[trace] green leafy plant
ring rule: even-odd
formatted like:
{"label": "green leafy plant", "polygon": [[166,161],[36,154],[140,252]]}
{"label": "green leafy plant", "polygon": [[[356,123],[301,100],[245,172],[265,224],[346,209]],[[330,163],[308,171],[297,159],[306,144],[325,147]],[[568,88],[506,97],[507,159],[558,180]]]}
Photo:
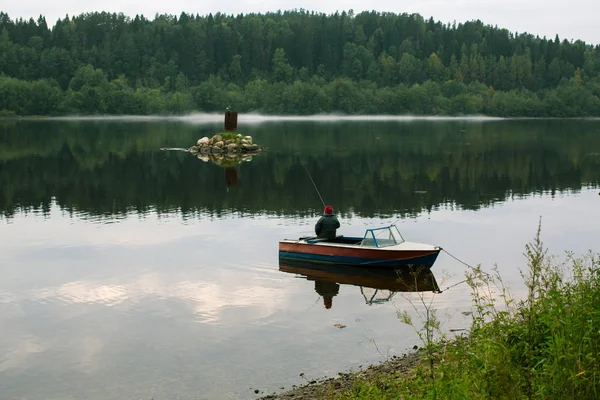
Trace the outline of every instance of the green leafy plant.
{"label": "green leafy plant", "polygon": [[358,380],[350,389],[332,397],[344,399],[392,398],[413,399],[524,399],[594,399],[600,396],[600,256],[591,252],[581,257],[568,253],[564,262],[558,262],[554,257],[549,257],[541,239],[541,219],[535,237],[524,249],[528,267],[521,272],[527,291],[523,299],[515,301],[504,284],[496,266],[488,274],[479,265],[465,274],[472,293],[471,329],[469,333],[449,341],[445,338],[433,339],[433,332],[439,331],[439,324],[431,302],[427,302],[420,296],[420,307],[415,308],[423,327],[417,326],[407,312],[398,312],[402,321],[414,327],[424,346],[422,362],[407,374],[382,374],[367,381]]}

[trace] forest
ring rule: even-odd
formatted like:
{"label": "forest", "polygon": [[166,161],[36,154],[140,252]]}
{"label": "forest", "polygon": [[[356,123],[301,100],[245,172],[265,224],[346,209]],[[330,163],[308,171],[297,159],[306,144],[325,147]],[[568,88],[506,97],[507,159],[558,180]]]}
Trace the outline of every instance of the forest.
{"label": "forest", "polygon": [[600,46],[523,33],[513,32],[476,21],[446,24],[414,14],[401,14],[374,12],[321,14],[302,10],[260,14],[156,15],[152,18],[102,12],[63,17],[50,27],[45,18],[12,20],[6,13],[0,12],[0,116],[51,115],[117,115],[178,114],[196,112],[221,112],[228,107],[240,112],[305,115],[326,113],[416,115],[478,115],[528,117],[573,117],[600,116]]}

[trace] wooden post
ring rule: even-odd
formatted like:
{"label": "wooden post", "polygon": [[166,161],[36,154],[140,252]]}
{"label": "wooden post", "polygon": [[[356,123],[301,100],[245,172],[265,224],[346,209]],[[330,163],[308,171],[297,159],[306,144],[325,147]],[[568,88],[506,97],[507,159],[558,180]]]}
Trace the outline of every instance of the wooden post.
{"label": "wooden post", "polygon": [[237,129],[237,112],[227,111],[225,112],[224,129],[226,131],[236,131]]}

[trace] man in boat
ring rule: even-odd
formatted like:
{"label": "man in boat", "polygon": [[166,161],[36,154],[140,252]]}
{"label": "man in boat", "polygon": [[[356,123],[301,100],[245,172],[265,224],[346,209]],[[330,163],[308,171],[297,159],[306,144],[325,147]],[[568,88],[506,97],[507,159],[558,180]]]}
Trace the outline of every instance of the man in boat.
{"label": "man in boat", "polygon": [[336,235],[336,229],[340,227],[339,221],[333,213],[333,209],[331,205],[327,205],[324,210],[324,215],[320,217],[318,221],[315,226],[315,232],[318,238],[335,239]]}

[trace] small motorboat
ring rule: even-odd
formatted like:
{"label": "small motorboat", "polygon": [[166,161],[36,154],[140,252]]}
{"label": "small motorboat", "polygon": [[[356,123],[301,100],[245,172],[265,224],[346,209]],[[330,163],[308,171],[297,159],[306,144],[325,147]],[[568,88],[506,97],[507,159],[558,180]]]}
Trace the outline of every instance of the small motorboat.
{"label": "small motorboat", "polygon": [[387,268],[416,267],[431,268],[439,255],[442,247],[405,241],[396,225],[393,224],[379,228],[367,229],[363,237],[350,237],[338,236],[334,239],[325,239],[314,237],[302,237],[296,240],[284,239],[279,242],[279,258],[283,261],[290,260],[303,261],[352,266]]}

